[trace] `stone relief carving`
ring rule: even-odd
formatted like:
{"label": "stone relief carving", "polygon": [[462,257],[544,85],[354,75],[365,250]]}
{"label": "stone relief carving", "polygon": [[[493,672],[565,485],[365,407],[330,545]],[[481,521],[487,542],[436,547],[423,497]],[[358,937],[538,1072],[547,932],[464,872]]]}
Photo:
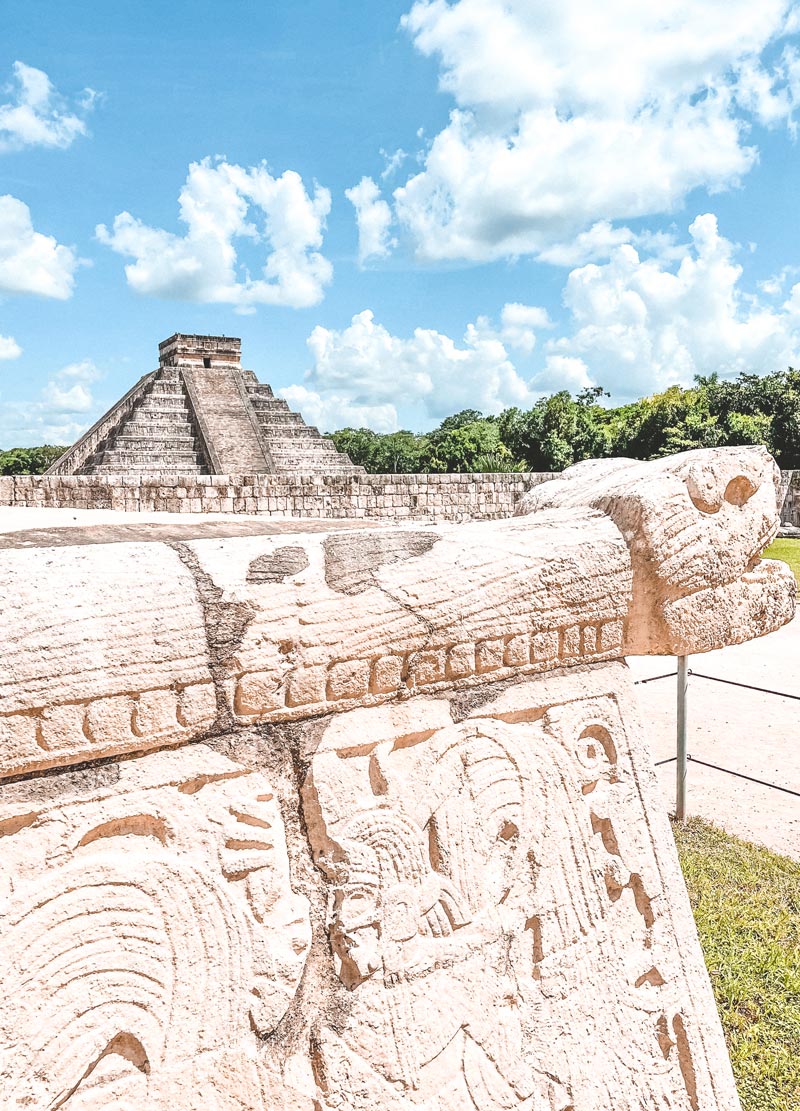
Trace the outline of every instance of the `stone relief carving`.
{"label": "stone relief carving", "polygon": [[[615,673],[600,694],[548,705],[532,683],[517,686],[513,710],[493,702],[462,723],[449,725],[412,744],[352,735],[342,719],[330,746],[320,745],[303,791],[312,845],[329,887],[327,929],[336,974],[352,996],[345,1021],[316,1032],[325,1107],[419,1106],[439,1108],[614,1111],[657,1107],[694,1111],[708,1077],[704,1046],[696,1036],[694,1002],[685,989],[685,975],[634,764],[633,747],[614,690],[627,681]],[[586,1068],[586,1046],[599,1039],[607,1049]]]}
{"label": "stone relief carving", "polygon": [[275,1030],[294,996],[310,944],[308,903],[291,889],[286,845],[276,800],[265,778],[201,747],[192,751],[157,754],[123,765],[111,786],[78,789],[65,801],[26,799],[26,783],[0,788],[0,873],[3,897],[0,906],[0,1103],[4,1108],[27,1107],[88,1111],[101,1108],[245,1108],[258,1106],[260,1087],[255,1050],[257,1039]]}

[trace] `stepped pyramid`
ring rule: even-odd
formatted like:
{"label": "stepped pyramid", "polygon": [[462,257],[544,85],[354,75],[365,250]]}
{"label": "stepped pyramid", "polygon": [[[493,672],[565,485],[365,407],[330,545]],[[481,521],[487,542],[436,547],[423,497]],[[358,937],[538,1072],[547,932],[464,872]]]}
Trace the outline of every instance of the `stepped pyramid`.
{"label": "stepped pyramid", "polygon": [[56,474],[348,474],[363,473],[363,468],[354,466],[348,456],[337,451],[333,442],[310,426],[251,371],[240,368],[241,342],[239,338],[176,334],[159,344],[159,368],[143,378],[46,472]]}

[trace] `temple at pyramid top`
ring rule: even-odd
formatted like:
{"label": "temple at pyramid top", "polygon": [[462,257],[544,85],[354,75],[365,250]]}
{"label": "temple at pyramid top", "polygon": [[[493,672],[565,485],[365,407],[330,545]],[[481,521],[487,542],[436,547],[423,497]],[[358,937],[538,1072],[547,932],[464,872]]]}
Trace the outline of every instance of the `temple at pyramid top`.
{"label": "temple at pyramid top", "polygon": [[251,371],[240,368],[241,340],[233,337],[177,334],[159,344],[159,368],[145,376],[48,470],[52,474],[352,474],[364,472],[314,427],[310,426]]}

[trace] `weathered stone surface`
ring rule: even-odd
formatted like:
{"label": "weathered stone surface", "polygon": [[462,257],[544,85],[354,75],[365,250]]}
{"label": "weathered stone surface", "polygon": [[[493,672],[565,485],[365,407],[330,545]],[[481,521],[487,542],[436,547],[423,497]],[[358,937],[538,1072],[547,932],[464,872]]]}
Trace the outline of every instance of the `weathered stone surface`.
{"label": "weathered stone surface", "polygon": [[659,804],[623,652],[697,650],[762,634],[792,617],[795,591],[781,572],[755,561],[778,521],[770,460],[756,451],[579,469],[541,489],[528,514],[510,521],[390,531],[278,531],[271,535],[0,550],[0,615],[5,638],[0,700],[0,1106],[79,1111],[274,1111],[737,1111],[738,1101],[669,828]]}

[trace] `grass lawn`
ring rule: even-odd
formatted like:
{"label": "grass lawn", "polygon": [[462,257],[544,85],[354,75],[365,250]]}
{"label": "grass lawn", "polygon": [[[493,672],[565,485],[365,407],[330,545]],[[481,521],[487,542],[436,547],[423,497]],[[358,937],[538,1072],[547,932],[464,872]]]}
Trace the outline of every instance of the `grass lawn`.
{"label": "grass lawn", "polygon": [[732,836],[697,818],[673,826],[682,866],[724,1030],[744,1111],[800,1111],[800,864]]}
{"label": "grass lawn", "polygon": [[779,559],[788,564],[794,573],[796,580],[800,586],[800,539],[786,538],[778,538],[772,544],[768,546],[763,555],[767,558]]}

